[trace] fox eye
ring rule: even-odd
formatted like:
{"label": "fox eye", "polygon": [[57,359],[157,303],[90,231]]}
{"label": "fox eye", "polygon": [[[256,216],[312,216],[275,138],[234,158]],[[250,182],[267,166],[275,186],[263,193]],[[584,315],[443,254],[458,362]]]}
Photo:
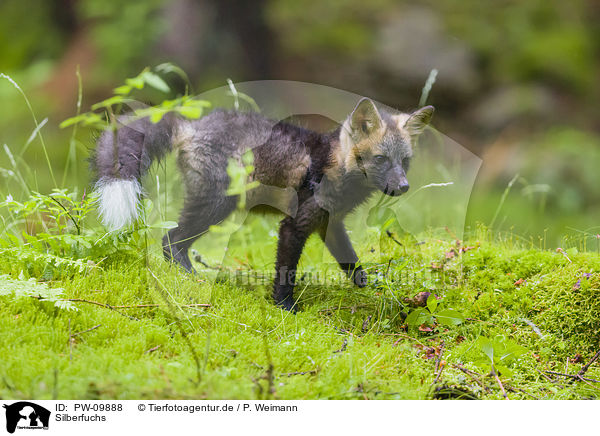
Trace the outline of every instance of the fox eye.
{"label": "fox eye", "polygon": [[378,165],[384,164],[385,163],[389,160],[387,156],[381,155],[375,155],[373,158],[374,163]]}

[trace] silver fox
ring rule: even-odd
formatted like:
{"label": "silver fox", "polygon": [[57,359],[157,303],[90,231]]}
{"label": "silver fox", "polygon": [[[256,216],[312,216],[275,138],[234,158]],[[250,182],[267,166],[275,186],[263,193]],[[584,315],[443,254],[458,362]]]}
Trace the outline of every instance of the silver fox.
{"label": "silver fox", "polygon": [[[153,162],[174,150],[185,187],[185,199],[177,227],[170,230],[163,239],[163,250],[166,258],[179,264],[189,272],[195,272],[187,253],[193,242],[213,225],[225,220],[236,208],[238,196],[226,194],[230,181],[227,171],[228,159],[240,159],[244,152],[251,149],[254,156],[254,171],[250,176],[268,190],[257,188],[249,191],[248,207],[257,210],[278,209],[286,215],[280,223],[273,296],[276,304],[287,310],[297,310],[293,295],[297,265],[307,238],[314,232],[318,233],[340,266],[359,287],[367,285],[367,275],[361,267],[343,224],[344,217],[377,190],[396,197],[409,189],[407,174],[415,141],[430,121],[434,110],[430,105],[409,114],[378,109],[372,100],[363,97],[341,126],[327,133],[312,131],[287,122],[278,122],[254,113],[217,110],[198,120],[184,120],[170,114],[154,125],[147,118],[126,122],[126,118],[120,118],[122,125],[116,132],[106,131],[99,137],[92,162],[96,175],[96,189],[99,194],[99,208],[104,224],[112,230],[123,228],[136,220],[142,191],[141,179]],[[294,196],[284,195],[264,201],[264,193],[295,192]]]}

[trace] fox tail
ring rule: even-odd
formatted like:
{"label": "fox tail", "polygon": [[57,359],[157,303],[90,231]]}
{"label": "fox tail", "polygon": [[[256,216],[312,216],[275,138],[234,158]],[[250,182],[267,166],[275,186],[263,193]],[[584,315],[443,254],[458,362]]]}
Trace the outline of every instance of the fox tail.
{"label": "fox tail", "polygon": [[103,132],[98,139],[94,155],[91,159],[92,169],[95,174],[95,190],[98,194],[98,207],[102,222],[108,229],[113,230],[121,229],[133,223],[138,219],[140,206],[140,198],[142,194],[141,178],[148,170],[153,162],[160,159],[170,152],[172,147],[171,140],[175,118],[167,114],[159,123],[152,123],[148,118],[136,119],[126,115],[118,118],[119,127],[115,130],[108,129]]}

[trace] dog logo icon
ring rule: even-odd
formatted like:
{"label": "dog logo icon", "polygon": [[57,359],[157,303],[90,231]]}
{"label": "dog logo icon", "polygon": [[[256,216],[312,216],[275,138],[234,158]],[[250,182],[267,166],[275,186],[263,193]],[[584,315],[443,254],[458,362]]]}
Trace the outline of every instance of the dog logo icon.
{"label": "dog logo icon", "polygon": [[22,401],[7,405],[2,405],[6,410],[6,428],[9,433],[14,433],[17,428],[22,429],[48,429],[51,412],[43,407],[31,402]]}

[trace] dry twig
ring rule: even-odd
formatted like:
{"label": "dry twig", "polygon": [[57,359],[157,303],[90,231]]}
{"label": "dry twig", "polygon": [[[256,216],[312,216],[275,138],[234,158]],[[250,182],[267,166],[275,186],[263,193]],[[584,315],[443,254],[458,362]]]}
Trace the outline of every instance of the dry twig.
{"label": "dry twig", "polygon": [[[167,305],[161,304],[150,304],[128,305],[112,305],[95,301],[77,298],[70,299],[63,299],[60,301],[79,302],[96,305],[102,307],[115,311],[120,314],[132,320],[139,321],[139,319],[121,312],[117,309],[144,308],[161,307]],[[198,307],[208,308],[213,307],[208,303],[198,303],[194,304],[190,304],[178,305],[180,307],[187,307],[191,308]],[[40,300],[44,297],[38,296],[32,296],[30,297]]]}
{"label": "dry twig", "polygon": [[600,349],[592,358],[589,362],[584,365],[577,374],[572,374],[553,371],[547,370],[544,371],[545,373],[568,378],[572,381],[582,381],[586,383],[589,382],[596,383],[600,383],[600,381],[589,378],[583,376],[588,370],[593,363],[600,358]]}
{"label": "dry twig", "polygon": [[[163,304],[141,304],[137,305],[125,305],[113,306],[111,307],[124,309],[129,308],[142,308],[161,307],[166,306]],[[212,307],[211,304],[207,303],[197,303],[193,304],[183,304],[178,306],[183,307],[191,307],[189,308],[198,307],[202,307],[207,308]]]}
{"label": "dry twig", "polygon": [[95,326],[80,332],[73,333],[71,336],[72,337],[76,336],[89,332],[98,328],[103,324],[99,324]]}
{"label": "dry twig", "polygon": [[553,382],[556,381],[549,377],[549,376],[538,369],[535,370],[540,374],[546,379],[551,382]]}
{"label": "dry twig", "polygon": [[443,341],[441,342],[440,351],[438,357],[436,358],[434,374],[435,374],[435,378],[433,382],[433,384],[437,383],[439,380],[444,369],[445,365],[440,365],[444,351],[445,347],[445,342]]}
{"label": "dry twig", "polygon": [[535,396],[524,390],[520,388],[516,388],[512,386],[508,385],[506,385],[506,389],[509,391],[516,393],[516,392],[520,392],[532,397],[533,398],[537,400],[540,400],[540,398]]}
{"label": "dry twig", "polygon": [[547,370],[545,371],[547,374],[551,374],[565,377],[578,380],[591,382],[596,383],[600,383],[600,380],[597,380],[581,376],[578,374],[571,374],[558,372],[554,371]]}
{"label": "dry twig", "polygon": [[[114,307],[108,304],[82,299],[76,298],[72,298],[74,299],[64,299],[59,301],[81,302],[96,305],[102,307],[107,308],[116,312],[123,316],[128,318],[132,320],[138,321],[140,320],[136,318],[123,313],[118,310]],[[40,296],[33,296],[33,295],[29,297],[31,297],[40,300],[44,298]]]}
{"label": "dry twig", "polygon": [[299,371],[297,372],[283,373],[279,375],[281,376],[289,377],[297,375],[316,374],[318,371],[318,369],[313,369],[315,370],[305,371]]}
{"label": "dry twig", "polygon": [[348,306],[330,307],[319,310],[319,313],[328,312],[333,312],[339,310],[351,310],[351,313],[353,313],[359,308],[365,308],[369,307],[369,305],[363,304],[356,304],[358,305]]}
{"label": "dry twig", "polygon": [[492,367],[492,373],[496,380],[501,390],[503,397],[507,400],[509,400],[503,385],[499,377],[496,372],[494,367]]}
{"label": "dry twig", "polygon": [[158,346],[153,347],[148,350],[144,352],[144,354],[148,354],[153,352],[157,350],[162,346],[160,345],[156,345]]}
{"label": "dry twig", "polygon": [[481,379],[481,375],[478,373],[474,371],[470,370],[462,365],[458,364],[452,364],[453,367],[459,370],[470,377],[478,384],[487,392],[491,392],[491,389],[486,385],[485,385]]}
{"label": "dry twig", "polygon": [[589,368],[600,356],[600,350],[599,350],[586,365],[584,365],[578,373],[577,375],[581,377],[582,376],[586,373]]}

